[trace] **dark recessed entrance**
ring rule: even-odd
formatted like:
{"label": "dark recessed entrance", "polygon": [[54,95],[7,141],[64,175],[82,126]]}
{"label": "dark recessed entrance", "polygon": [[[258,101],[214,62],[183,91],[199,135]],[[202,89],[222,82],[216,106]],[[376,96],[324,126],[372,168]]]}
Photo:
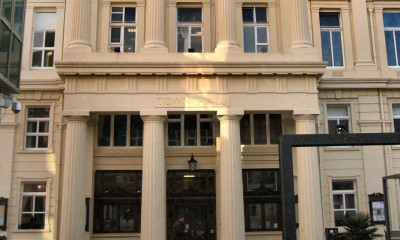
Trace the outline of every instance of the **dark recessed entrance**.
{"label": "dark recessed entrance", "polygon": [[190,171],[173,170],[168,171],[167,192],[167,240],[172,240],[173,224],[181,214],[185,217],[185,226],[188,231],[185,240],[216,240],[216,216],[215,195],[216,191],[215,184],[215,170],[202,170]]}

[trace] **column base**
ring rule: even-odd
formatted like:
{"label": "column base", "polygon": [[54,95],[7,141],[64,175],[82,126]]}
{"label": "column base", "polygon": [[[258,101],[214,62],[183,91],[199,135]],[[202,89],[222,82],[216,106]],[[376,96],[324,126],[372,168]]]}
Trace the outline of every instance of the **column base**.
{"label": "column base", "polygon": [[71,52],[92,52],[92,47],[91,43],[90,43],[86,41],[73,41],[68,44],[68,49],[67,47],[66,51]]}
{"label": "column base", "polygon": [[148,53],[168,53],[168,49],[165,44],[164,42],[160,41],[146,41],[144,47],[140,49],[141,52]]}
{"label": "column base", "polygon": [[234,41],[222,41],[218,43],[216,48],[215,49],[215,53],[243,53],[243,49],[241,48],[240,47],[238,43]]}

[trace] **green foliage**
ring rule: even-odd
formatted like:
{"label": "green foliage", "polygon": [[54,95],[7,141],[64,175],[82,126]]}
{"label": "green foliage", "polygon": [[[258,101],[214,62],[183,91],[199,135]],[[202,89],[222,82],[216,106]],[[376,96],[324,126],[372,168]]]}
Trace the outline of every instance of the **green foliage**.
{"label": "green foliage", "polygon": [[369,214],[360,212],[354,215],[345,217],[342,223],[343,223],[344,227],[347,232],[343,234],[345,240],[370,240],[375,238],[376,237],[382,236],[382,235],[375,233],[379,230],[378,229],[374,227],[372,227],[372,220]]}

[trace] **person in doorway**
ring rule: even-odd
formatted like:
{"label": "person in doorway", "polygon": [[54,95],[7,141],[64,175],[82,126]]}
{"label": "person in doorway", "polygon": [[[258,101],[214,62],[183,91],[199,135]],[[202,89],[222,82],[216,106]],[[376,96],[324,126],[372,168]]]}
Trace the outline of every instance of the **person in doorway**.
{"label": "person in doorway", "polygon": [[187,232],[187,231],[185,228],[184,220],[184,216],[179,216],[179,217],[175,222],[173,225],[173,229],[172,240],[185,240],[185,236]]}

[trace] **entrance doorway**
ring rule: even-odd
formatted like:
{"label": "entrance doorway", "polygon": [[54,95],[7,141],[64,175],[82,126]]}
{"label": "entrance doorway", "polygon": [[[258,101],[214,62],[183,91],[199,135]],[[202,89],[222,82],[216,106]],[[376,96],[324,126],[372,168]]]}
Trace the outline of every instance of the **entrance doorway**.
{"label": "entrance doorway", "polygon": [[168,172],[168,180],[167,197],[168,201],[167,214],[167,239],[171,240],[173,232],[173,223],[181,216],[185,217],[184,225],[187,232],[185,236],[185,240],[216,240],[216,222],[215,189],[215,170],[181,171],[173,170]]}

